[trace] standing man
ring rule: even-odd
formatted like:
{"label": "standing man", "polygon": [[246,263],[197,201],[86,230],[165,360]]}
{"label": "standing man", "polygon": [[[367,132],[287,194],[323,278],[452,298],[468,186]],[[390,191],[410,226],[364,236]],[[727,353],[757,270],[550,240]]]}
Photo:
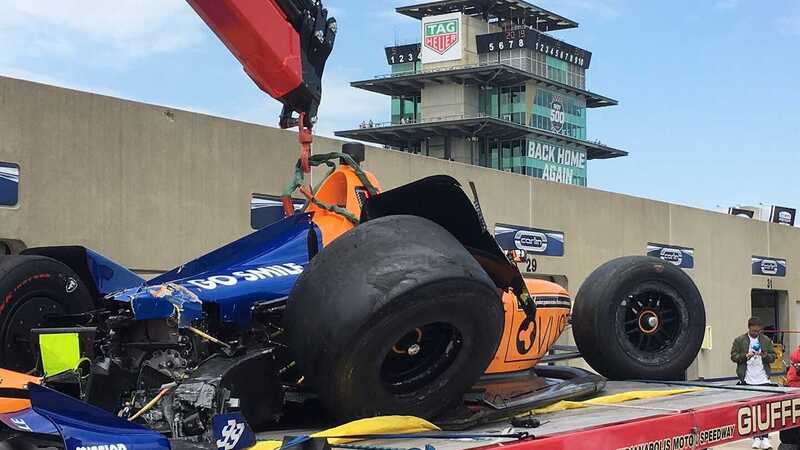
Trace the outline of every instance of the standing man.
{"label": "standing man", "polygon": [[[763,325],[758,318],[753,317],[748,320],[748,332],[734,339],[731,350],[731,360],[737,364],[737,376],[741,385],[764,386],[772,385],[768,378],[769,366],[777,358],[771,340],[762,334]],[[757,449],[770,449],[771,445],[768,435],[754,437],[752,448]]]}

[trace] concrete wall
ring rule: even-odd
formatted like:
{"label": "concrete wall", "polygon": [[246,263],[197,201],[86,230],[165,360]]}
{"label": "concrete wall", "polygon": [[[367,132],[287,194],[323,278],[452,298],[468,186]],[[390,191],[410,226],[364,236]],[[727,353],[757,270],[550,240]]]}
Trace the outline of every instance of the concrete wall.
{"label": "concrete wall", "polygon": [[421,90],[421,108],[423,120],[430,121],[444,120],[447,118],[455,118],[471,112],[467,110],[468,105],[474,104],[478,101],[469,97],[477,94],[476,90],[459,84],[451,83],[442,84],[428,83]]}
{"label": "concrete wall", "polygon": [[[0,77],[0,160],[21,165],[20,202],[16,208],[0,208],[0,239],[19,239],[27,246],[82,243],[140,271],[158,273],[249,232],[249,202],[251,193],[279,194],[290,176],[298,151],[295,133],[265,127]],[[564,257],[538,257],[539,273],[565,275],[573,293],[596,266],[619,255],[644,254],[648,241],[695,248],[696,268],[688,271],[702,291],[713,338],[713,350],[703,350],[691,375],[722,376],[734,373],[727,356],[731,340],[743,331],[750,312],[750,290],[757,287],[787,290],[787,323],[793,328],[800,327],[797,303],[800,299],[800,274],[794,269],[800,254],[800,230],[697,209],[618,194],[548,182],[534,178],[404,153],[369,147],[365,167],[377,174],[385,190],[431,174],[450,174],[462,182],[475,181],[488,223],[500,222],[564,231],[566,252]],[[790,273],[784,278],[755,277],[750,274],[750,255],[786,257]],[[316,138],[316,153],[339,149],[339,140]]]}

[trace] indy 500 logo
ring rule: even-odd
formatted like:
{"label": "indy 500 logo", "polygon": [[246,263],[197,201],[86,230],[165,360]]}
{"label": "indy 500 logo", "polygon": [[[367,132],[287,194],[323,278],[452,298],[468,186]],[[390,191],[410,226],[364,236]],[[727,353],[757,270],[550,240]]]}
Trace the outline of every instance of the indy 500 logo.
{"label": "indy 500 logo", "polygon": [[554,96],[550,106],[551,106],[551,131],[556,133],[561,134],[564,128],[565,118],[565,113],[563,108],[563,104],[560,96]]}

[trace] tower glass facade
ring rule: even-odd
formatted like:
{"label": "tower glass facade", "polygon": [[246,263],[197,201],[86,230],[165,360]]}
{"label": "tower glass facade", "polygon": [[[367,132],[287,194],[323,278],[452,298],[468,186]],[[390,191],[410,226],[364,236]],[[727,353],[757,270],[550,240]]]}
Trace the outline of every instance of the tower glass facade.
{"label": "tower glass facade", "polygon": [[479,60],[480,64],[502,63],[521,70],[581,89],[585,89],[585,69],[577,65],[563,61],[532,49],[518,48],[519,49],[505,50],[479,54]]}
{"label": "tower glass facade", "polygon": [[420,20],[420,43],[385,47],[385,53],[392,74],[354,82],[353,86],[388,96],[391,100],[391,122],[363,123],[360,128],[336,132],[339,136],[379,143],[388,147],[469,164],[473,164],[573,185],[587,186],[587,159],[623,157],[626,153],[587,138],[587,109],[615,105],[617,101],[586,90],[586,74],[591,62],[591,52],[566,43],[541,30],[574,29],[579,24],[521,0],[488,1],[478,0],[441,1],[397,8],[400,13]]}

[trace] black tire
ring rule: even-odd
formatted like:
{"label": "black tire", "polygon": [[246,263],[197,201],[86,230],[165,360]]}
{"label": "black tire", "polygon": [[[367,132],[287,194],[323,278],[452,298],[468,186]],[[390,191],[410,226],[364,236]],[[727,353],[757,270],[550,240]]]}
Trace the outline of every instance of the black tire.
{"label": "black tire", "polygon": [[94,305],[91,296],[81,280],[69,267],[53,259],[40,256],[8,256],[0,260],[0,367],[16,371],[27,372],[35,367],[35,363],[31,343],[30,329],[42,326],[46,315],[67,313],[72,314],[90,311]]}
{"label": "black tire", "polygon": [[503,326],[503,311],[497,288],[477,262],[453,236],[434,222],[415,216],[396,215],[376,219],[360,225],[338,238],[316,256],[297,282],[288,301],[286,319],[290,347],[300,370],[328,412],[342,420],[385,414],[406,414],[432,418],[463,395],[481,376],[496,352]]}
{"label": "black tire", "polygon": [[705,330],[705,312],[701,295],[691,278],[681,269],[660,259],[646,256],[630,256],[612,260],[600,266],[585,280],[576,297],[572,318],[574,338],[583,358],[598,372],[611,379],[635,379],[676,380],[685,378],[685,371],[694,360],[701,346]]}

